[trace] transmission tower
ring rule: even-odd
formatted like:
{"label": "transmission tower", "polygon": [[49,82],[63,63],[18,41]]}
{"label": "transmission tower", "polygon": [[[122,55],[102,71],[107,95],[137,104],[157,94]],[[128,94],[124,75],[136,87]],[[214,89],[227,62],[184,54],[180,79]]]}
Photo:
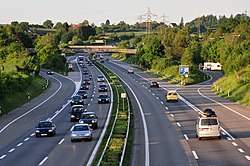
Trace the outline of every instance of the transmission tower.
{"label": "transmission tower", "polygon": [[151,24],[153,20],[151,20],[157,17],[157,15],[153,14],[150,10],[150,9],[149,7],[147,12],[148,13],[146,13],[142,15],[138,16],[138,19],[141,23],[141,21],[145,21],[146,23],[146,32],[147,34],[151,34],[152,28]]}

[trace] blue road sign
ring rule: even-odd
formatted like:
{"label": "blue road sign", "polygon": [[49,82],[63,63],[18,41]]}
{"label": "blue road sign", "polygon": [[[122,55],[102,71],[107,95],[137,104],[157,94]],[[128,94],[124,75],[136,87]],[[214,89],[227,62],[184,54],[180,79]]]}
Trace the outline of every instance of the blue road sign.
{"label": "blue road sign", "polygon": [[182,75],[188,75],[189,73],[189,66],[180,66],[179,69],[179,74]]}

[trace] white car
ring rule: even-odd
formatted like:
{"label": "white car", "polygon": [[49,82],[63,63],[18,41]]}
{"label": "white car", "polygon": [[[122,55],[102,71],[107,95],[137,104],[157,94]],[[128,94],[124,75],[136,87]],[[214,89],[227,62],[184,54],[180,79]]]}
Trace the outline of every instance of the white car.
{"label": "white car", "polygon": [[127,71],[128,74],[134,74],[134,70],[131,68],[130,67]]}
{"label": "white car", "polygon": [[104,76],[102,75],[98,75],[97,80],[97,82],[104,82],[105,80]]}

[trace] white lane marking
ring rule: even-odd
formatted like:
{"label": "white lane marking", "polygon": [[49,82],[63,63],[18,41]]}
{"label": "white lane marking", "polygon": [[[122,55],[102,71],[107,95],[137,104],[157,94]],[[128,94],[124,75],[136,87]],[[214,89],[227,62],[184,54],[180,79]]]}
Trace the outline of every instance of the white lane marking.
{"label": "white lane marking", "polygon": [[190,139],[188,137],[185,133],[184,135],[185,139],[188,140]]}
{"label": "white lane marking", "polygon": [[181,127],[181,124],[178,122],[176,123],[178,127]]}
{"label": "white lane marking", "polygon": [[238,146],[237,143],[233,142],[232,141],[233,146]]}
{"label": "white lane marking", "polygon": [[93,101],[93,98],[90,100]]}
{"label": "white lane marking", "polygon": [[87,109],[85,109],[84,112],[87,112]]}
{"label": "white lane marking", "polygon": [[225,136],[226,134],[227,133],[221,132],[221,134]]}
{"label": "white lane marking", "polygon": [[94,95],[91,96],[94,97]]}
{"label": "white lane marking", "polygon": [[0,160],[4,159],[7,155],[2,155],[0,158]]}
{"label": "white lane marking", "polygon": [[238,148],[238,151],[242,153],[244,153],[244,150],[240,148]]}
{"label": "white lane marking", "polygon": [[205,98],[206,98],[218,104],[219,105],[220,105],[225,108],[226,108],[231,111],[240,116],[248,120],[250,120],[250,118],[232,109],[227,106],[223,105],[223,104],[212,99],[204,95],[200,92],[200,89],[205,88],[203,87],[199,88],[198,90],[198,93]]}
{"label": "white lane marking", "polygon": [[164,108],[168,111],[169,110],[168,107],[166,107]]}
{"label": "white lane marking", "polygon": [[33,133],[30,135],[31,137],[35,135],[35,133]]}
{"label": "white lane marking", "polygon": [[49,118],[47,119],[46,120],[46,121],[50,121],[50,118]]}
{"label": "white lane marking", "polygon": [[148,89],[148,87],[146,87],[144,88]]}
{"label": "white lane marking", "polygon": [[161,104],[164,104],[163,100],[162,102],[161,100]]}
{"label": "white lane marking", "polygon": [[87,105],[90,106],[90,103]]}
{"label": "white lane marking", "polygon": [[173,117],[175,116],[173,114],[169,114]]}
{"label": "white lane marking", "polygon": [[250,160],[250,156],[246,156],[244,157],[248,160]]}
{"label": "white lane marking", "polygon": [[141,85],[141,81],[139,84]]}
{"label": "white lane marking", "polygon": [[230,141],[233,140],[229,137],[226,138]]}
{"label": "white lane marking", "polygon": [[53,78],[57,80],[60,84],[59,88],[55,91],[57,92],[55,92],[49,97],[45,100],[30,110],[23,114],[17,118],[13,120],[1,129],[0,132],[1,133],[9,126],[26,115],[33,111],[37,108],[42,105],[55,95],[62,87],[62,82],[59,82],[61,81],[57,79],[53,77]]}
{"label": "white lane marking", "polygon": [[92,92],[95,94],[95,91]]}
{"label": "white lane marking", "polygon": [[58,110],[54,113],[57,114],[59,111]]}
{"label": "white lane marking", "polygon": [[155,95],[153,92],[152,95]]}
{"label": "white lane marking", "polygon": [[155,98],[159,100],[159,97],[157,97]]}
{"label": "white lane marking", "polygon": [[230,140],[235,140],[235,138],[224,129],[225,128],[220,127],[223,131],[224,132],[232,139]]}
{"label": "white lane marking", "polygon": [[70,103],[69,102],[63,106],[54,116],[49,119],[52,120],[59,114],[63,111],[65,107],[68,107],[66,106]]}
{"label": "white lane marking", "polygon": [[59,145],[63,143],[65,139],[63,139],[58,143]]}
{"label": "white lane marking", "polygon": [[25,141],[25,142],[29,140],[31,138],[27,138],[23,140]]}
{"label": "white lane marking", "polygon": [[147,91],[151,92],[151,90],[149,90]]}
{"label": "white lane marking", "polygon": [[45,157],[39,164],[39,166],[43,165],[48,158],[49,157]]}
{"label": "white lane marking", "polygon": [[199,158],[195,151],[192,151],[193,154],[196,160],[200,159]]}
{"label": "white lane marking", "polygon": [[15,149],[16,148],[12,148],[12,149],[8,151],[10,153],[14,151]]}
{"label": "white lane marking", "polygon": [[24,144],[22,143],[20,143],[16,146],[19,147]]}

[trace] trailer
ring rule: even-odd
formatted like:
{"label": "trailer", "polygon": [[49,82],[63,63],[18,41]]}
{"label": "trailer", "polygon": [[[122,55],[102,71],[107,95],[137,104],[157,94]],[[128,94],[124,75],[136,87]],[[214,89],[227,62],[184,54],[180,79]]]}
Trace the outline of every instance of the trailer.
{"label": "trailer", "polygon": [[217,63],[211,62],[204,62],[203,69],[204,70],[216,70],[221,71],[221,65],[218,61]]}

